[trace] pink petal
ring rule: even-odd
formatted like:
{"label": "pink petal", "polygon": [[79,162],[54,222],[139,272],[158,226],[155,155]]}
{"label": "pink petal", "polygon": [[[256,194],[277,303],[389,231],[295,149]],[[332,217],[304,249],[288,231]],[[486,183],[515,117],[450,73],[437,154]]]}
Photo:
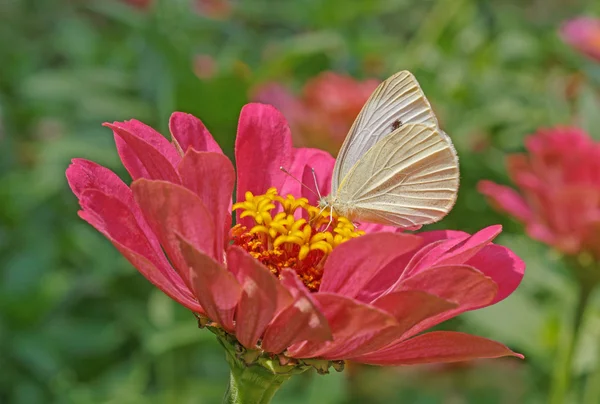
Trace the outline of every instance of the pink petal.
{"label": "pink petal", "polygon": [[399,273],[396,279],[402,278],[403,279],[410,276],[421,268],[427,268],[434,264],[439,257],[471,236],[470,234],[461,231],[447,230],[435,230],[433,231],[422,232],[417,234],[424,240],[423,246],[410,257],[404,268],[403,272]]}
{"label": "pink petal", "polygon": [[492,279],[498,286],[498,291],[494,299],[490,304],[494,304],[508,297],[518,286],[523,278],[525,269],[525,264],[523,260],[506,247],[492,244],[486,246],[473,257],[466,262],[466,264],[476,268],[484,274]]}
{"label": "pink petal", "polygon": [[495,237],[502,232],[502,225],[491,225],[477,232],[460,244],[454,247],[439,258],[435,265],[451,265],[464,263],[472,257],[474,256],[486,246],[490,244]]}
{"label": "pink petal", "polygon": [[286,121],[282,114],[270,105],[252,103],[244,106],[240,116],[235,148],[236,163],[238,175],[237,190],[237,201],[245,200],[245,192],[249,191],[256,195],[265,193],[270,186],[280,190],[286,179],[286,174],[281,171],[280,167],[290,167],[292,159],[292,147],[290,130]]}
{"label": "pink petal", "polygon": [[85,189],[95,189],[118,199],[127,205],[133,205],[133,196],[128,186],[112,171],[94,162],[79,158],[71,160],[73,161],[66,171],[66,176],[69,184],[74,194],[79,198]]}
{"label": "pink petal", "polygon": [[338,294],[320,292],[313,295],[318,302],[328,322],[333,334],[333,341],[323,342],[306,342],[292,346],[288,350],[288,355],[296,358],[321,357],[328,359],[344,359],[338,353],[350,352],[359,349],[366,343],[370,343],[382,333],[386,333],[398,326],[397,321],[391,315],[384,311]]}
{"label": "pink petal", "polygon": [[493,245],[489,242],[500,232],[500,226],[490,226],[472,236],[465,232],[448,230],[439,230],[419,233],[418,236],[425,240],[424,245],[414,253],[410,252],[399,257],[385,266],[371,282],[363,288],[356,298],[361,301],[369,302],[389,289],[395,289],[390,286],[433,266],[446,265],[465,262],[487,245]]}
{"label": "pink petal", "polygon": [[497,284],[491,279],[472,267],[464,265],[455,265],[453,266],[442,266],[430,268],[402,281],[394,290],[417,290],[429,293],[458,304],[457,308],[429,318],[410,330],[409,334],[413,335],[466,311],[487,306],[494,300],[498,290]]}
{"label": "pink petal", "polygon": [[396,233],[375,233],[352,239],[342,244],[335,249],[326,261],[320,291],[337,293],[349,297],[356,297],[374,277],[392,261],[417,247],[422,241],[418,236]]}
{"label": "pink petal", "polygon": [[222,150],[204,125],[201,120],[190,114],[179,112],[175,112],[170,116],[169,127],[174,142],[180,150],[182,155],[187,153],[189,148],[201,152],[213,152],[222,154]]}
{"label": "pink petal", "polygon": [[477,188],[479,192],[486,196],[489,200],[496,208],[513,216],[519,221],[524,222],[531,220],[533,213],[524,198],[516,191],[508,187],[499,185],[487,180],[483,180],[478,183]]}
{"label": "pink petal", "polygon": [[[417,262],[432,249],[436,248],[440,244],[448,240],[441,240],[423,246],[417,250],[412,250],[396,258],[384,266],[374,278],[366,285],[362,289],[356,297],[357,300],[369,303],[388,291],[396,284],[410,274],[411,263]],[[422,235],[426,235],[432,232],[418,233],[418,236],[423,239]]]}
{"label": "pink petal", "polygon": [[281,276],[281,283],[293,294],[294,302],[278,314],[265,331],[261,346],[264,351],[274,353],[280,353],[290,346],[300,341],[314,341],[318,343],[332,338],[330,328],[325,317],[318,307],[313,295],[307,289],[292,269],[283,269]]}
{"label": "pink petal", "polygon": [[465,234],[464,238],[447,239],[434,241],[426,244],[413,255],[407,264],[404,271],[400,275],[398,278],[398,282],[419,272],[420,270],[429,268],[435,264],[439,257],[461,243],[470,236]]}
{"label": "pink petal", "polygon": [[216,245],[215,247],[218,260],[222,261],[224,246],[229,235],[229,230],[231,226],[231,201],[235,180],[235,171],[230,161],[225,155],[209,152],[198,152],[190,148],[184,156],[178,168],[182,183],[186,187],[196,193],[213,218],[214,224]]}
{"label": "pink petal", "polygon": [[324,355],[325,358],[334,359],[341,359],[361,355],[378,350],[396,340],[401,338],[406,332],[417,324],[426,319],[455,308],[456,304],[427,293],[419,291],[401,291],[386,295],[378,299],[371,305],[390,314],[396,319],[397,323],[394,327],[383,327],[367,339],[363,340],[358,346],[353,344],[337,346],[337,349],[330,347]]}
{"label": "pink petal", "polygon": [[[327,152],[316,149],[301,149],[306,151],[301,154],[296,149],[295,159],[304,159],[305,163],[301,178],[303,183],[308,185],[307,186],[323,196],[330,194],[333,169],[335,164],[335,159]],[[311,204],[317,205],[319,201],[315,195],[303,188],[301,195],[307,198]],[[317,180],[316,187],[314,183],[313,169]]]}
{"label": "pink petal", "polygon": [[103,193],[95,189],[87,189],[80,194],[80,203],[83,210],[79,212],[80,217],[85,220],[111,241],[134,266],[148,279],[171,297],[187,307],[196,307],[192,293],[169,264],[161,250],[155,248],[154,244],[150,241],[130,207],[115,197]]}
{"label": "pink petal", "polygon": [[471,236],[470,234],[462,231],[450,230],[434,230],[432,231],[427,231],[418,233],[420,237],[425,240],[424,244],[428,244],[436,241],[452,239],[459,239],[463,240]]}
{"label": "pink petal", "polygon": [[108,127],[118,127],[143,140],[157,150],[175,167],[181,159],[181,157],[171,143],[161,134],[151,127],[137,120],[133,119],[132,120],[121,122],[113,122],[113,124],[104,124]]}
{"label": "pink petal", "polygon": [[[109,205],[115,205],[116,211],[121,211],[134,217],[136,223],[135,228],[144,234],[130,237],[122,243],[125,247],[129,246],[131,241],[142,240],[148,243],[151,250],[133,249],[147,259],[179,287],[185,287],[183,282],[175,272],[166,259],[159,241],[157,237],[146,221],[139,207],[134,200],[132,191],[117,175],[108,169],[93,162],[82,159],[74,159],[72,163],[67,170],[66,175],[73,192],[80,198],[83,192],[90,189],[96,189],[108,197],[117,199],[123,206],[110,201]],[[126,228],[125,233],[132,232],[131,228]],[[106,208],[101,204],[96,206],[100,209]],[[106,220],[111,221],[112,217]]]}
{"label": "pink petal", "polygon": [[163,137],[157,132],[138,121],[127,121],[129,122],[111,124],[105,123],[104,126],[111,128],[114,132],[117,149],[123,164],[130,174],[133,179],[143,178],[164,180],[175,183],[181,182],[174,166],[179,163],[180,157],[173,146]]}
{"label": "pink petal", "polygon": [[403,335],[417,324],[427,319],[442,313],[447,312],[458,307],[458,304],[429,293],[418,290],[402,290],[404,291],[393,292],[381,297],[372,303],[372,305],[387,312],[395,317],[399,325],[394,332],[397,338],[402,338]]}
{"label": "pink petal", "polygon": [[387,232],[400,232],[408,230],[419,230],[422,226],[411,228],[399,228],[395,226],[391,226],[373,223],[364,222],[359,224],[359,229],[365,231],[366,233]]}
{"label": "pink petal", "polygon": [[[298,283],[304,288],[304,285],[299,280],[291,282],[293,294],[275,277],[272,274],[264,265],[253,259],[253,262],[258,264],[271,275],[271,278],[262,279],[271,283],[270,279],[272,279],[275,286],[275,292],[276,308],[274,317],[294,302],[294,298],[299,296]],[[228,270],[242,283],[246,276],[242,266],[234,265],[228,262]],[[230,246],[229,249],[234,249],[244,251],[244,250],[236,246]],[[247,253],[245,257],[251,257]]]}
{"label": "pink petal", "polygon": [[526,225],[526,234],[533,239],[537,240],[552,246],[559,244],[559,235],[551,228],[547,225],[543,223],[537,222],[532,222]]}
{"label": "pink petal", "polygon": [[219,257],[216,253],[212,217],[196,194],[181,186],[162,181],[152,181],[144,179],[138,179],[132,185],[134,196],[149,224],[157,235],[167,255],[187,285],[191,288],[191,283],[188,277],[188,266],[179,248],[180,244],[176,235],[178,233],[191,243],[195,248],[207,254],[212,258]]}
{"label": "pink petal", "polygon": [[[285,195],[290,194],[307,198],[310,204],[315,205],[319,203],[318,193],[324,196],[329,194],[331,190],[331,180],[335,159],[328,153],[319,149],[305,148],[293,149],[293,161],[290,167],[285,167],[296,179],[302,182],[306,187],[302,186],[293,178],[287,176],[280,190],[280,195]],[[314,178],[312,172],[313,168],[315,173]],[[315,187],[315,177],[317,182]]]}
{"label": "pink petal", "polygon": [[463,361],[482,358],[496,358],[506,356],[514,356],[522,359],[523,355],[515,353],[505,346],[495,341],[459,332],[443,331],[436,331],[420,335],[381,350],[378,352],[352,358],[353,361],[370,364],[391,366],[402,365],[408,365],[424,363],[436,363]]}
{"label": "pink petal", "polygon": [[185,294],[179,289],[156,268],[149,260],[127,248],[121,244],[109,238],[112,243],[131,264],[148,280],[172,299],[185,307],[197,313],[205,314],[205,312],[196,299],[188,290]]}
{"label": "pink petal", "polygon": [[231,273],[208,255],[204,254],[195,248],[192,243],[184,239],[181,235],[176,235],[180,245],[180,249],[187,266],[189,272],[188,277],[191,283],[195,295],[210,319],[218,323],[229,332],[232,332],[234,328],[234,313],[241,296],[242,288]]}
{"label": "pink petal", "polygon": [[258,341],[275,314],[277,307],[278,288],[285,290],[269,269],[260,263],[239,247],[231,246],[227,253],[227,262],[229,267],[235,267],[237,271],[235,275],[242,288],[241,298],[236,311],[235,335],[239,342],[244,346],[250,349],[255,348]]}
{"label": "pink petal", "polygon": [[483,229],[469,237],[451,239],[439,244],[421,256],[420,254],[415,254],[402,277],[403,278],[411,276],[435,265],[448,265],[463,264],[478,253],[481,249],[490,244],[493,239],[501,232],[502,228],[500,225],[495,225]]}

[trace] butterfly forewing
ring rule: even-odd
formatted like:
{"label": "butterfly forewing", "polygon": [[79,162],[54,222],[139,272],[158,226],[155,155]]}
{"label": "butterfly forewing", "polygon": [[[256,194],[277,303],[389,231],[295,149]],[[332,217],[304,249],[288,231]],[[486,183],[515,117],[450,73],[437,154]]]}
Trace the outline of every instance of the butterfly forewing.
{"label": "butterfly forewing", "polygon": [[344,177],[363,155],[381,139],[395,130],[407,124],[422,123],[437,127],[437,120],[429,103],[414,76],[409,71],[402,71],[392,76],[379,85],[361,110],[342,146],[335,164],[332,182],[332,194],[336,193],[341,182]]}
{"label": "butterfly forewing", "polygon": [[458,158],[450,139],[438,128],[423,124],[405,124],[381,140],[367,151],[343,179],[336,196],[336,202],[342,206],[350,206],[356,218],[363,221],[407,227],[432,223],[439,220],[449,212],[455,201],[459,183]]}

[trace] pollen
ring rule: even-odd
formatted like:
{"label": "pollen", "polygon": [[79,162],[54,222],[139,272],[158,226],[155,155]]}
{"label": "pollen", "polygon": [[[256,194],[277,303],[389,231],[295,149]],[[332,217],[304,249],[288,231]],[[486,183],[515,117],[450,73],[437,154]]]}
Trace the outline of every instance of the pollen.
{"label": "pollen", "polygon": [[240,246],[271,270],[274,275],[279,276],[283,268],[289,268],[295,271],[308,289],[314,292],[319,290],[325,261],[334,248],[350,239],[363,235],[364,231],[358,230],[350,220],[329,210],[321,209],[310,204],[306,198],[296,198],[292,195],[280,196],[275,188],[270,188],[265,194],[256,196],[249,192],[245,192],[245,200],[233,205],[233,211],[240,211],[240,222],[231,229],[231,237],[234,245]]}

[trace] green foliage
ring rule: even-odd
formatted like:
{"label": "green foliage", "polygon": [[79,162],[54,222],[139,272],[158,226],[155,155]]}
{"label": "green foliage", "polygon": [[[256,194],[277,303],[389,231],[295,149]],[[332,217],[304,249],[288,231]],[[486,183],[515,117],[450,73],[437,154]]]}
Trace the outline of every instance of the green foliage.
{"label": "green foliage", "polygon": [[[547,248],[527,239],[518,225],[491,211],[474,186],[482,178],[508,183],[503,163],[504,153],[521,149],[524,136],[541,126],[578,122],[597,137],[600,100],[594,89],[600,82],[600,67],[584,60],[559,41],[555,30],[564,19],[586,12],[600,11],[592,0],[573,6],[564,1],[404,0],[307,0],[300,2],[253,0],[234,2],[233,14],[222,21],[195,14],[186,0],[160,1],[146,13],[119,1],[97,0],[13,0],[0,3],[0,259],[0,402],[19,404],[42,403],[218,403],[227,385],[228,370],[223,353],[212,334],[196,329],[194,317],[152,287],[116,251],[111,244],[76,216],[77,205],[63,174],[73,156],[94,160],[127,177],[116,155],[110,131],[102,127],[101,122],[137,118],[166,133],[169,114],[176,110],[190,112],[201,118],[231,156],[238,115],[251,87],[273,79],[297,89],[308,79],[323,70],[345,71],[357,77],[385,77],[400,69],[413,70],[458,149],[461,160],[461,186],[458,204],[446,220],[434,227],[473,231],[497,222],[506,225],[502,241],[523,256],[530,266],[522,286],[514,296],[497,306],[464,316],[448,326],[503,341],[528,357],[523,363],[516,360],[485,362],[460,369],[430,366],[384,370],[356,366],[342,374],[298,376],[285,385],[275,399],[277,403],[347,403],[544,402],[559,338],[564,307],[574,299],[568,272]],[[596,366],[597,337],[583,340],[575,363],[580,375]],[[201,80],[193,72],[193,59],[200,54],[213,56],[216,75]],[[564,94],[574,74],[581,69],[585,74],[584,88],[574,101]],[[589,335],[599,335],[600,311],[588,312]]]}

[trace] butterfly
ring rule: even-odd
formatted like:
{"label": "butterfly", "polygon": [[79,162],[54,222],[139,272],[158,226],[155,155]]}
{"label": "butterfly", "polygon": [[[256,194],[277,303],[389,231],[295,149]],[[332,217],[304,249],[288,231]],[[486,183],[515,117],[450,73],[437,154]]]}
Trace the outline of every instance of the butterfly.
{"label": "butterfly", "polygon": [[430,104],[414,76],[409,71],[401,71],[390,77],[378,86],[365,104],[352,126],[342,146],[334,167],[330,194],[320,199],[319,204],[321,208],[328,208],[349,219],[406,228],[415,228],[438,221],[450,211],[456,200],[459,184],[459,167],[457,154],[449,136],[440,129]]}

